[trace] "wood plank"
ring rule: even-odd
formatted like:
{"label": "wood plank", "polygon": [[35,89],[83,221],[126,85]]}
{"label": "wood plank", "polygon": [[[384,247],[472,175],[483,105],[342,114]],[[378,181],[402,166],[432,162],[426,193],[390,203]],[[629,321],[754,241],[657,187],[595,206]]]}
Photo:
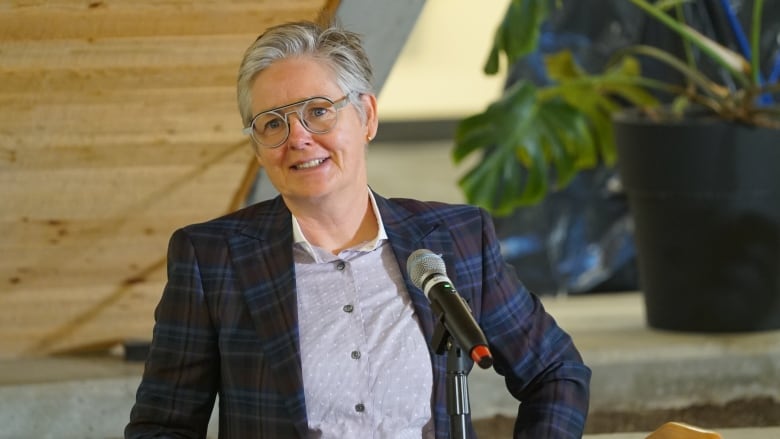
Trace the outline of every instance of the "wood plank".
{"label": "wood plank", "polygon": [[[90,299],[99,300],[114,288],[163,279],[165,255],[166,238],[157,242],[152,250],[130,247],[106,247],[97,250],[74,248],[71,254],[78,257],[67,258],[63,253],[50,258],[40,257],[40,261],[24,272],[18,272],[9,279],[17,279],[13,284],[2,279],[3,291],[0,295],[0,305],[6,310],[12,310],[8,301],[18,297],[28,297],[32,303],[45,301],[42,292],[58,289],[77,289],[90,285],[112,285],[111,289],[96,292]],[[106,261],[121,251],[123,256]],[[159,269],[159,274],[149,272],[151,268]],[[150,256],[157,254],[156,259]],[[61,312],[69,312],[66,308]]]}
{"label": "wood plank", "polygon": [[0,93],[34,93],[45,90],[51,92],[74,91],[78,95],[120,89],[140,90],[162,88],[208,87],[219,86],[235,89],[238,67],[245,50],[258,35],[252,34],[177,37],[117,38],[92,41],[73,39],[34,41],[3,41],[0,45],[0,52],[3,62],[0,66]]}
{"label": "wood plank", "polygon": [[8,142],[8,146],[0,146],[0,169],[38,171],[60,169],[84,169],[153,167],[182,166],[202,166],[213,161],[222,160],[224,154],[231,150],[236,151],[231,161],[246,163],[253,160],[254,154],[247,138],[236,143],[226,145],[218,139],[195,139],[191,140],[172,138],[170,139],[136,139],[119,144],[103,144],[85,141],[78,145],[60,144],[45,144],[41,142],[32,142],[25,144],[21,142]]}
{"label": "wood plank", "polygon": [[[11,208],[3,211],[1,223],[11,232],[0,237],[0,254],[14,256],[1,258],[0,267],[0,285],[5,289],[17,289],[31,282],[36,285],[49,283],[52,277],[59,283],[82,282],[86,279],[102,279],[104,275],[120,282],[146,268],[146,259],[156,260],[164,255],[167,238],[174,228],[222,215],[229,209],[232,194],[247,168],[245,163],[219,163],[201,172],[188,169],[175,172],[169,168],[134,170],[67,171],[39,172],[24,171],[0,173],[0,198],[8,201]],[[9,183],[8,177],[15,174],[16,178]]]}
{"label": "wood plank", "polygon": [[0,95],[0,108],[14,108],[16,111],[3,111],[0,120],[0,134],[15,136],[12,140],[27,145],[34,143],[64,142],[70,144],[80,144],[79,139],[111,144],[145,136],[152,139],[179,136],[184,139],[202,136],[234,142],[243,138],[241,122],[235,102],[235,90],[223,87],[205,88],[194,89],[169,89],[150,91],[144,93],[118,90],[105,92],[98,96],[65,93],[10,95]]}
{"label": "wood plank", "polygon": [[11,296],[0,294],[0,303],[5,311],[0,314],[0,358],[50,354],[70,349],[76,350],[84,347],[118,342],[127,339],[150,339],[153,320],[153,311],[158,301],[164,284],[164,280],[154,280],[118,288],[111,284],[86,284],[75,287],[58,287],[36,291],[31,295],[29,291]]}
{"label": "wood plank", "polygon": [[83,38],[92,39],[129,36],[214,35],[240,33],[259,33],[269,26],[292,20],[316,19],[325,5],[332,2],[321,0],[218,0],[204,1],[170,0],[163,2],[148,0],[135,1],[115,0],[100,0],[84,1],[72,0],[40,1],[14,0],[0,8],[0,40]]}
{"label": "wood plank", "polygon": [[215,165],[207,169],[189,169],[184,172],[172,173],[171,169],[120,169],[74,170],[4,172],[0,173],[0,195],[10,208],[0,212],[0,221],[23,219],[39,219],[90,218],[107,219],[153,211],[179,209],[198,203],[201,211],[206,208],[205,201],[217,199],[223,210],[229,204],[231,191],[225,191],[226,187],[235,189],[241,180],[246,165],[228,163]]}

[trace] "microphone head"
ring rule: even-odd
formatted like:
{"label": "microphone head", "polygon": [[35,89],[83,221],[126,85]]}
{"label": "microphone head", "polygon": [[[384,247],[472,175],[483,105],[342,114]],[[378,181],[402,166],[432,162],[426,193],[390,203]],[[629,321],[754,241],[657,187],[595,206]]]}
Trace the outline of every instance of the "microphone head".
{"label": "microphone head", "polygon": [[430,278],[432,274],[438,274],[446,277],[446,269],[444,261],[442,257],[427,249],[418,249],[411,254],[407,260],[407,271],[412,282],[418,289],[425,290],[424,285],[425,281]]}

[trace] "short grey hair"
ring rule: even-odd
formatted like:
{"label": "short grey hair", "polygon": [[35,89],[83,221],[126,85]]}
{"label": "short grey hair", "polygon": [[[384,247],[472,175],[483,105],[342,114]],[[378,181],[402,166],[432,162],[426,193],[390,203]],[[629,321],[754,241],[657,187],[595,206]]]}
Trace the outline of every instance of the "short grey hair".
{"label": "short grey hair", "polygon": [[267,29],[246,51],[240,66],[237,83],[237,95],[239,111],[245,128],[250,125],[253,117],[251,106],[252,102],[251,89],[256,76],[277,61],[289,58],[308,56],[322,61],[334,72],[337,84],[355,107],[364,123],[366,119],[366,111],[360,98],[360,94],[374,94],[372,67],[363,47],[360,35],[346,30],[337,25],[321,26],[313,22],[301,21],[274,26]]}

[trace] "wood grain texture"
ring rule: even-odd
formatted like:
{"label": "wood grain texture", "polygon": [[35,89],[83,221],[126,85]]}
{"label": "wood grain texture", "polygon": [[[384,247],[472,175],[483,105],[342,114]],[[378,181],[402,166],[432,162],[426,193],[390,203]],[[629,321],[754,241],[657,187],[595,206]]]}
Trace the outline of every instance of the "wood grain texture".
{"label": "wood grain texture", "polygon": [[0,358],[43,355],[105,349],[128,339],[150,339],[153,313],[165,280],[165,255],[168,238],[175,228],[221,215],[239,206],[255,168],[251,147],[242,134],[235,98],[235,78],[243,50],[268,26],[291,20],[317,20],[321,14],[332,14],[338,2],[322,0],[118,1],[18,0],[0,3],[0,226],[5,233],[0,234]]}
{"label": "wood grain texture", "polygon": [[170,36],[193,35],[217,35],[242,33],[259,34],[262,30],[274,24],[297,19],[317,19],[322,9],[330,2],[319,0],[287,0],[283,1],[261,0],[170,0],[163,1],[147,0],[126,1],[122,0],[39,0],[13,0],[0,7],[0,29],[4,29],[3,34],[4,39],[21,40],[62,39],[88,39],[148,36],[156,38]]}

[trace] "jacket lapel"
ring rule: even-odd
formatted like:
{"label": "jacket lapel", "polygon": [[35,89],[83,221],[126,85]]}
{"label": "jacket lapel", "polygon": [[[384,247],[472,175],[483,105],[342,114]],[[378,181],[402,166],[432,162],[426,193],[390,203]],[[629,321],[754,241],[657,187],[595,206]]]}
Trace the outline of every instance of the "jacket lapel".
{"label": "jacket lapel", "polygon": [[[446,400],[445,384],[442,377],[446,368],[446,356],[436,354],[432,348],[432,339],[436,322],[428,300],[424,293],[412,283],[407,270],[407,260],[414,251],[420,249],[428,249],[443,256],[446,266],[452,267],[454,251],[452,238],[448,229],[437,220],[429,221],[419,214],[408,210],[398,203],[374,195],[380,211],[387,235],[402,273],[417,316],[428,344],[429,353],[434,371],[432,408],[437,431],[447,431],[448,425],[445,419],[435,416],[438,407],[444,407]],[[447,274],[457,286],[452,273]]]}
{"label": "jacket lapel", "polygon": [[[394,203],[375,194],[377,205],[380,211],[387,235],[404,278],[424,334],[430,343],[434,328],[434,320],[428,299],[421,290],[414,286],[407,271],[407,261],[411,253],[419,249],[428,249],[438,254],[442,254],[448,267],[452,266],[450,258],[454,254],[452,239],[448,230],[437,221],[430,221],[423,219],[421,215],[406,209],[398,203]],[[451,272],[447,275],[455,282]]]}
{"label": "jacket lapel", "polygon": [[278,378],[279,387],[284,396],[293,421],[301,437],[306,437],[307,423],[303,387],[297,309],[297,299],[292,252],[291,214],[278,196],[261,216],[251,218],[252,223],[229,241],[233,263],[249,310],[254,323],[268,362]]}

